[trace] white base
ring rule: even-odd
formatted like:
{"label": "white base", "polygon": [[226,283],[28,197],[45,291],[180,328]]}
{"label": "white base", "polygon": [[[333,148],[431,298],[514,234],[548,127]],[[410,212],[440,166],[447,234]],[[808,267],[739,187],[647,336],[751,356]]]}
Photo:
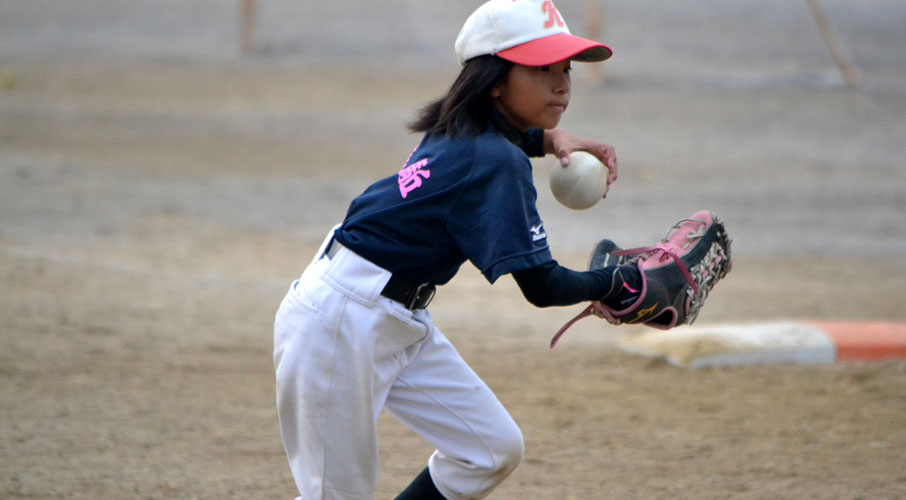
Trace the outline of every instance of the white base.
{"label": "white base", "polygon": [[790,363],[814,364],[833,363],[836,359],[836,346],[821,330],[805,324],[794,322],[777,322],[746,325],[733,324],[694,328],[683,327],[668,331],[649,331],[622,339],[618,345],[624,351],[651,357],[663,357],[672,364],[692,369],[719,366]]}

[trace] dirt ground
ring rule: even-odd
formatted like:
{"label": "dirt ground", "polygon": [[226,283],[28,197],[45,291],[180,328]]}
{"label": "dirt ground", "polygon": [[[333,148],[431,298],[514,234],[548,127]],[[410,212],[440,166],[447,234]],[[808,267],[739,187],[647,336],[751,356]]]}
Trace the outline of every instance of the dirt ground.
{"label": "dirt ground", "polygon": [[[273,315],[290,281],[302,271],[326,231],[342,218],[348,201],[376,178],[396,171],[416,140],[402,126],[419,104],[443,91],[456,69],[444,62],[431,71],[293,61],[268,53],[235,58],[105,55],[90,51],[34,54],[23,41],[0,48],[0,498],[156,499],[291,498],[296,495],[277,430],[271,356]],[[632,59],[659,60],[652,45],[630,45],[624,70],[615,61],[598,77],[579,67],[564,128],[616,145],[622,174],[607,200],[585,213],[558,208],[546,188],[549,160],[535,162],[540,207],[555,256],[562,263],[580,269],[586,250],[603,234],[631,246],[652,242],[677,218],[707,207],[722,215],[735,242],[735,269],[714,291],[697,324],[793,319],[906,321],[906,174],[903,168],[906,64],[884,40],[899,40],[905,10],[892,2],[869,2],[887,17],[854,12],[842,26],[862,70],[861,88],[850,91],[828,81],[829,61],[816,56],[811,63],[693,65],[662,74]],[[551,334],[580,308],[533,309],[508,277],[491,286],[468,264],[431,304],[435,321],[511,412],[526,436],[526,461],[490,498],[506,499],[906,498],[906,361],[687,370],[617,351],[613,341],[636,332],[588,319],[574,327],[553,352],[546,347]],[[429,447],[394,419],[382,417],[379,498],[392,498],[426,463]],[[824,54],[819,39],[795,54]],[[616,39],[635,40],[626,26],[612,28]],[[697,40],[702,34],[667,31],[672,36]]]}

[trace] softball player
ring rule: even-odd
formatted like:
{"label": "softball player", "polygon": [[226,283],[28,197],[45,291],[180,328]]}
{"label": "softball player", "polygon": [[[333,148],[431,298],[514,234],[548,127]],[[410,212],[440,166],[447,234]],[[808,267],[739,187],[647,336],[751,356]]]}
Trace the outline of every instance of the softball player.
{"label": "softball player", "polygon": [[433,323],[427,308],[438,286],[447,283],[468,260],[491,282],[511,273],[528,301],[536,306],[567,305],[598,299],[614,305],[635,299],[640,276],[635,268],[612,267],[579,273],[559,266],[550,253],[542,219],[538,213],[529,156],[558,155],[566,164],[570,151],[589,150],[609,167],[611,181],[616,179],[616,158],[611,147],[555,129],[570,100],[570,61],[601,62],[612,54],[606,45],[572,36],[552,2],[536,0],[492,0],[479,7],[467,20],[454,45],[463,69],[445,96],[423,108],[409,129],[425,134],[399,172],[376,182],[352,201],[343,223],[330,231],[310,265],[291,286],[275,317],[274,356],[280,429],[288,460],[302,500],[375,498],[378,466],[377,419],[383,408],[437,448],[424,469],[397,499],[483,499],[513,471],[523,456],[523,439],[519,428],[486,384],[471,370]]}

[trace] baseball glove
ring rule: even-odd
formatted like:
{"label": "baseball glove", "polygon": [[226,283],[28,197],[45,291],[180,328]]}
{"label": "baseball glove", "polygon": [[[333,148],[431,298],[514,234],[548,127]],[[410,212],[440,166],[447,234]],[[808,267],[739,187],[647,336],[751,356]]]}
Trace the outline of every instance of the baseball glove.
{"label": "baseball glove", "polygon": [[667,330],[679,325],[693,323],[711,290],[731,269],[730,241],[722,220],[709,211],[699,211],[688,218],[680,220],[668,232],[665,238],[655,245],[621,251],[611,240],[602,240],[592,253],[589,268],[594,269],[610,266],[637,265],[642,278],[642,285],[638,299],[627,307],[618,310],[599,301],[595,301],[558,331],[551,341],[551,349],[567,329],[578,320],[591,315],[607,319],[612,324],[642,324],[656,328]]}

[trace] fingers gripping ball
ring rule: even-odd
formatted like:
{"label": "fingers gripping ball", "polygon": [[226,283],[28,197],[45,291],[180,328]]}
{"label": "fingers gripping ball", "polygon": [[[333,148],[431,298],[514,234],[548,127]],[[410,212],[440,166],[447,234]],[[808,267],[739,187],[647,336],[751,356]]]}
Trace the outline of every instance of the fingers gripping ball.
{"label": "fingers gripping ball", "polygon": [[558,163],[553,166],[550,177],[550,189],[556,200],[563,205],[573,210],[584,210],[593,206],[607,194],[608,188],[608,169],[593,155],[583,151],[578,151],[570,154],[570,162],[566,168]]}

